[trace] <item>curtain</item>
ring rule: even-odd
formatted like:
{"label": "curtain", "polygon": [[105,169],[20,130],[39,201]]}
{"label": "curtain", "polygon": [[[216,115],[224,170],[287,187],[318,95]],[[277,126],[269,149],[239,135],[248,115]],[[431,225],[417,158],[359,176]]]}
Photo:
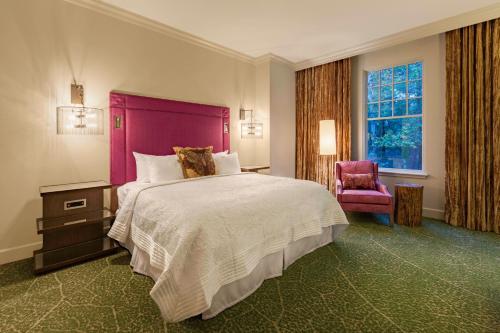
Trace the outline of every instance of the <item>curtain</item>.
{"label": "curtain", "polygon": [[[351,59],[342,60],[302,70],[296,73],[296,178],[310,180],[326,185],[333,194],[335,187],[335,160],[351,160],[351,115],[350,102],[351,80]],[[319,156],[319,120],[335,119],[337,154],[333,156]]]}
{"label": "curtain", "polygon": [[445,217],[448,224],[475,230],[500,232],[500,18],[446,33],[446,144]]}

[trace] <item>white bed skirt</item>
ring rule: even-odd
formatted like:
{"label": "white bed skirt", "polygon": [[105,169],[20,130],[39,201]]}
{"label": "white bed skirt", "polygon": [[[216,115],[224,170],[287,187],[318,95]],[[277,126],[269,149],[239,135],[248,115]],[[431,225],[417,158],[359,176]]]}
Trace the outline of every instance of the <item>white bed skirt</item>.
{"label": "white bed skirt", "polygon": [[[221,287],[212,300],[210,308],[202,313],[202,319],[208,319],[212,318],[224,310],[239,302],[250,295],[262,284],[265,279],[281,276],[283,271],[301,257],[321,247],[330,243],[344,231],[347,225],[341,224],[323,228],[322,234],[301,239],[290,244],[287,248],[264,257],[249,275],[241,279]],[[160,275],[161,271],[150,265],[149,255],[132,244],[121,244],[131,252],[132,256],[130,264],[133,268],[134,272],[151,277],[155,282]]]}

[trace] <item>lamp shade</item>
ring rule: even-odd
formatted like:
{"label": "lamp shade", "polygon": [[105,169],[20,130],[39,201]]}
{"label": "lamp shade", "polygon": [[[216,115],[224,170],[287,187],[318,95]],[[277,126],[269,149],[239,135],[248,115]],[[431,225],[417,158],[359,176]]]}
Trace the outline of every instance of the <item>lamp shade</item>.
{"label": "lamp shade", "polygon": [[336,137],[335,120],[321,120],[319,128],[320,132],[320,155],[336,155]]}

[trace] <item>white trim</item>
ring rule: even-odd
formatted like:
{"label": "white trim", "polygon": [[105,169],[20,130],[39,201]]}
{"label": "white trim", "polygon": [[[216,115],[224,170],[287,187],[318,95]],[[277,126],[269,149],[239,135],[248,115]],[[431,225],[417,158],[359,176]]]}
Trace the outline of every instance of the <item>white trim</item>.
{"label": "white trim", "polygon": [[498,3],[469,12],[404,31],[381,38],[339,51],[311,59],[295,63],[295,70],[298,71],[307,68],[316,66],[350,57],[397,45],[448,31],[500,17],[500,3]]}
{"label": "white trim", "polygon": [[4,249],[0,249],[0,265],[11,262],[32,257],[33,255],[33,251],[42,248],[42,242],[40,241],[23,245]]}
{"label": "white trim", "polygon": [[407,178],[424,179],[428,177],[429,176],[426,172],[419,170],[396,169],[386,168],[379,168],[379,174],[382,176],[398,177]]}
{"label": "white trim", "polygon": [[[416,60],[395,65],[387,65],[370,70],[363,70],[363,77],[363,131],[362,135],[364,139],[363,142],[362,152],[365,159],[368,159],[368,121],[375,120],[380,120],[406,118],[415,118],[420,117],[422,120],[422,142],[421,146],[422,162],[422,170],[415,170],[388,168],[379,168],[381,176],[399,176],[409,178],[427,178],[428,174],[423,171],[426,167],[425,150],[425,140],[426,136],[425,123],[425,107],[424,98],[425,84],[427,73],[425,73],[425,62],[423,58],[416,58]],[[422,107],[421,114],[398,116],[380,117],[380,105],[382,102],[380,92],[382,86],[380,76],[379,79],[379,84],[377,85],[379,92],[379,98],[377,102],[379,105],[379,117],[375,118],[368,118],[368,85],[367,80],[369,71],[379,71],[383,69],[390,68],[394,69],[396,67],[404,65],[408,66],[419,61],[422,65],[422,78],[415,80],[408,80],[408,67],[406,70],[406,80],[397,83],[405,82],[406,86],[406,97],[403,99],[394,99],[394,94],[391,99],[393,111],[394,113],[394,101],[399,100],[404,100],[407,102],[406,109],[406,113],[408,113],[408,101],[412,99],[421,99],[422,103]],[[408,82],[420,81],[422,82],[422,89],[421,96],[414,98],[408,98]],[[394,76],[391,85],[394,90]]]}
{"label": "white trim", "polygon": [[292,68],[294,68],[294,63],[282,57],[276,55],[272,53],[268,53],[261,56],[254,58],[254,62],[256,66],[262,63],[274,61],[274,62],[281,63]]}
{"label": "white trim", "polygon": [[63,0],[66,2],[81,7],[130,23],[162,34],[195,45],[217,52],[221,54],[241,60],[250,63],[254,63],[255,58],[207,40],[177,29],[142,16],[103,2],[99,0]]}
{"label": "white trim", "polygon": [[444,210],[436,209],[432,208],[428,208],[424,207],[422,210],[422,215],[425,217],[431,218],[444,221],[445,219],[445,214]]}

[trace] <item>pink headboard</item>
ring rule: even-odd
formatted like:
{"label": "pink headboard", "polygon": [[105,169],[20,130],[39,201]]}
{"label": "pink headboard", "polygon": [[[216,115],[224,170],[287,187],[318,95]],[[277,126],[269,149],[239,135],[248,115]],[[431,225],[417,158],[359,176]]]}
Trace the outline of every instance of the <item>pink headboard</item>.
{"label": "pink headboard", "polygon": [[133,152],[155,155],[166,155],[174,153],[172,146],[185,146],[198,147],[213,146],[215,152],[229,150],[230,145],[229,124],[229,108],[225,107],[206,105],[110,92],[110,143],[111,163],[110,178],[112,185],[119,185],[136,180],[136,170]]}

